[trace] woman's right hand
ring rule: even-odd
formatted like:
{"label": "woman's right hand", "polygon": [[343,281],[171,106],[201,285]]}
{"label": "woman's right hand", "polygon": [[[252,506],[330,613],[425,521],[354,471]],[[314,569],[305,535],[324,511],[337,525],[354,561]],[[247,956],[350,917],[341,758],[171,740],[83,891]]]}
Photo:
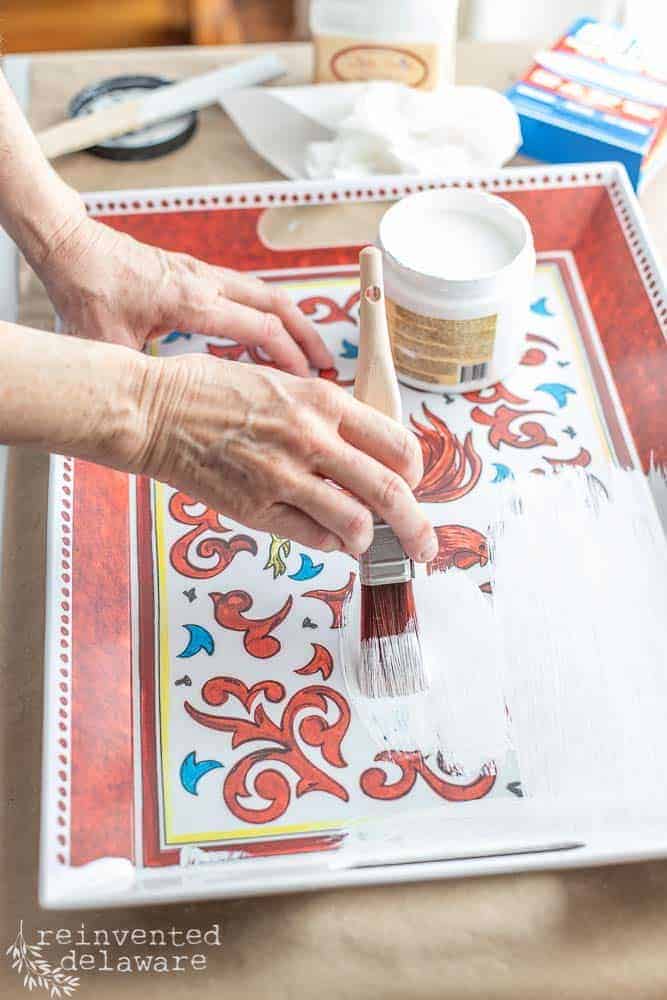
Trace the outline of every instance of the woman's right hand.
{"label": "woman's right hand", "polygon": [[437,552],[437,541],[432,526],[412,494],[422,475],[422,458],[418,442],[410,431],[366,406],[329,381],[297,377],[263,367],[223,361],[203,355],[186,355],[168,359],[146,358],[139,403],[139,432],[128,437],[131,454],[124,455],[125,468],[162,480],[248,527],[271,532],[325,552],[340,549],[359,556],[372,542],[373,526],[371,510],[393,527],[408,555],[418,561],[429,561]]}

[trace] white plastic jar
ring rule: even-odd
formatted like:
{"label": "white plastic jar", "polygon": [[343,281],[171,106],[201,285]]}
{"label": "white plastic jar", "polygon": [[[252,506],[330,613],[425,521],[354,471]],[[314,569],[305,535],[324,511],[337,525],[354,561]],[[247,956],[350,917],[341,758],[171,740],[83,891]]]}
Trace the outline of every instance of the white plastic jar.
{"label": "white plastic jar", "polygon": [[442,84],[453,83],[458,0],[311,0],[310,26],[315,46],[315,82],[351,81],[386,79],[425,89],[433,89]]}
{"label": "white plastic jar", "polygon": [[412,194],[393,205],[380,220],[378,243],[383,252],[387,309],[394,359],[399,379],[409,386],[428,391],[464,392],[478,390],[503,379],[520,360],[524,347],[536,261],[531,228],[523,213],[500,197],[472,190],[444,189]]}

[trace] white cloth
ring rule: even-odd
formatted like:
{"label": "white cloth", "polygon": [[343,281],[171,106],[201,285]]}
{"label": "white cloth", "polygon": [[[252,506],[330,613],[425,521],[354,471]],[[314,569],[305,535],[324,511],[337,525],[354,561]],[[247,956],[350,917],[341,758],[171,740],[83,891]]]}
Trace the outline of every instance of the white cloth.
{"label": "white cloth", "polygon": [[321,84],[298,87],[276,87],[224,92],[220,97],[221,104],[239,127],[250,146],[289,179],[354,177],[373,174],[444,174],[498,168],[513,156],[522,142],[517,112],[505,96],[484,87],[445,87],[436,92],[419,91],[391,82]]}
{"label": "white cloth", "polygon": [[500,167],[515,154],[522,141],[518,117],[511,103],[501,94],[483,87],[450,87],[434,93],[416,90],[392,82],[373,82],[350,94],[349,110],[335,123],[317,116],[322,123],[334,128],[335,135],[331,141],[311,143],[306,152],[306,175],[315,178],[401,173],[418,174],[458,173],[470,170]]}

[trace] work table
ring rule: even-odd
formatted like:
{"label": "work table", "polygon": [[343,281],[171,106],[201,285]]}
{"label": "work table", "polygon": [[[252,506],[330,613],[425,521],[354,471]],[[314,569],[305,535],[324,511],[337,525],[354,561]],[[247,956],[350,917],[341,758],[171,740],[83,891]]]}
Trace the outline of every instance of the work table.
{"label": "work table", "polygon": [[[217,998],[379,998],[515,1000],[555,997],[579,1000],[614,997],[663,998],[667,993],[667,861],[570,872],[555,872],[340,891],[121,911],[45,913],[37,905],[40,781],[47,457],[16,449],[10,454],[0,597],[0,724],[5,738],[1,818],[4,888],[1,919],[4,948],[13,939],[20,919],[33,941],[36,928],[137,928],[205,928],[221,923],[222,945],[206,949],[208,970],[160,977],[83,974],[79,996],[116,997],[121,987],[128,1000],[141,996]],[[207,184],[276,178],[274,170],[247,148],[241,135],[217,107],[201,112],[198,133],[185,147],[160,160],[122,165],[80,153],[55,164],[64,178],[79,190]],[[186,48],[37,56],[16,65],[27,85],[27,111],[37,131],[62,119],[69,98],[86,84],[129,71],[182,77],[240,57],[248,48]],[[531,46],[523,44],[487,45],[468,43],[459,46],[458,81],[502,88],[529,63]],[[663,260],[667,258],[667,168],[641,196],[649,226]],[[21,273],[20,320],[47,329],[52,322],[51,306],[26,269]],[[307,44],[291,44],[278,47],[290,68],[288,83],[304,82],[310,75],[311,51]],[[9,999],[26,995],[21,980],[3,963],[1,993]]]}

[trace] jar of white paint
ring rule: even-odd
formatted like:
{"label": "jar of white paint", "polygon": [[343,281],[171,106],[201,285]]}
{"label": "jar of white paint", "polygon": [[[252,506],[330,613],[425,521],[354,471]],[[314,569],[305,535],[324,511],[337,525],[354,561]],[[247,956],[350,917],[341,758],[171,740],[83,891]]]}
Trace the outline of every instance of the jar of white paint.
{"label": "jar of white paint", "polygon": [[454,69],[458,0],[311,0],[310,24],[315,50],[315,82],[373,80],[391,80],[415,87],[429,90],[454,82]]}
{"label": "jar of white paint", "polygon": [[422,192],[406,197],[391,207],[380,221],[378,244],[383,251],[387,309],[394,361],[399,379],[409,386],[428,391],[466,392],[484,388],[504,378],[521,361],[535,268],[535,252],[530,224],[520,211],[501,197],[471,190],[449,189]]}

